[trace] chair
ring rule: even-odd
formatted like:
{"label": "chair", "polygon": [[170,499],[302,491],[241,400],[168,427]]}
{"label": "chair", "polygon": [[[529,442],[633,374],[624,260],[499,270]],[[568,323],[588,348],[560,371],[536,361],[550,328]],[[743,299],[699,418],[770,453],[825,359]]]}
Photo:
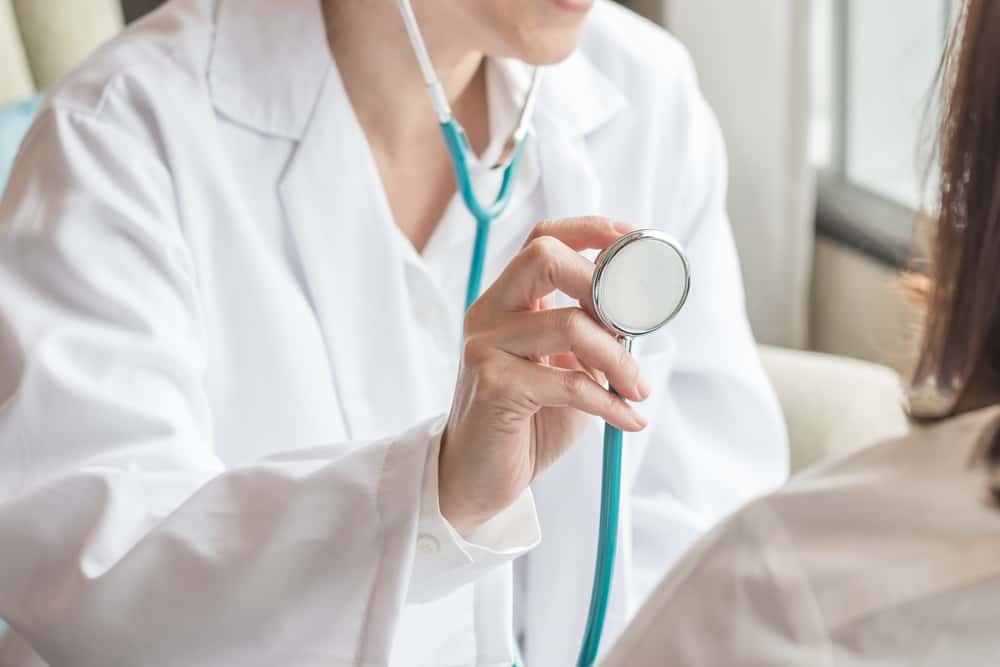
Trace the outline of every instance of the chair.
{"label": "chair", "polygon": [[796,472],[822,459],[842,454],[904,433],[909,425],[903,409],[903,399],[899,377],[892,369],[866,362],[829,355],[762,346],[761,355],[764,366],[779,398],[789,431],[792,473]]}
{"label": "chair", "polygon": [[0,104],[27,97],[39,90],[44,90],[78,63],[98,46],[120,30],[123,22],[121,4],[116,0],[75,0],[71,2],[57,2],[33,0],[0,0],[0,79]]}

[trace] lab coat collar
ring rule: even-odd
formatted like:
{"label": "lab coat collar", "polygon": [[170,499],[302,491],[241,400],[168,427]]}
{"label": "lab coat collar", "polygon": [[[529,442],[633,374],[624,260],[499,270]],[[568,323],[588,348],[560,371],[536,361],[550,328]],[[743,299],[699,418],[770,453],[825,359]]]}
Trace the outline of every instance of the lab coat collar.
{"label": "lab coat collar", "polygon": [[[627,99],[624,94],[593,62],[580,48],[563,61],[542,69],[542,80],[536,111],[536,118],[547,119],[569,137],[578,138],[593,132],[611,119],[627,106]],[[513,62],[506,68],[514,84],[526,91],[532,67],[520,62]]]}
{"label": "lab coat collar", "polygon": [[[542,68],[542,81],[536,111],[536,118],[541,117],[547,118],[560,127],[563,133],[572,137],[583,136],[599,128],[627,105],[627,100],[621,90],[603,74],[591,60],[579,48],[565,60],[557,64]],[[497,59],[495,68],[518,110],[529,90],[533,66],[514,59]]]}
{"label": "lab coat collar", "polygon": [[303,137],[320,92],[333,63],[329,50],[321,7],[319,0],[218,0],[215,40],[209,65],[208,80],[215,108],[224,116],[264,133],[295,140]]}
{"label": "lab coat collar", "polygon": [[[271,135],[297,140],[304,135],[324,82],[334,64],[329,51],[320,0],[218,0],[215,40],[209,66],[208,79],[214,104],[220,113],[235,121]],[[627,105],[625,96],[580,49],[561,63],[545,67],[536,111],[537,117],[547,117],[568,136],[582,136],[600,127]],[[518,100],[522,100],[530,82],[531,66],[512,60],[504,60],[501,68],[511,92]]]}

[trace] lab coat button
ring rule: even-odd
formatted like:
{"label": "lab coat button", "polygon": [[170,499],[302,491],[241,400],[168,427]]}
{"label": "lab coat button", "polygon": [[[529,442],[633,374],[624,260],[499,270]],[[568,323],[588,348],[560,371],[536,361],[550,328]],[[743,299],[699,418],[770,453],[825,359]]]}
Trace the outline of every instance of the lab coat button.
{"label": "lab coat button", "polygon": [[433,555],[439,553],[440,549],[440,542],[434,536],[426,534],[422,534],[418,536],[417,544],[417,548],[420,553],[427,555]]}

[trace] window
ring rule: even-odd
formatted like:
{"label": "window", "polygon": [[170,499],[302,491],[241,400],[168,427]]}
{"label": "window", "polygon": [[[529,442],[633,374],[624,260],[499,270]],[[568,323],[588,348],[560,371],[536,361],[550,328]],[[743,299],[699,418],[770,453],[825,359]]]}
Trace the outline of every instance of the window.
{"label": "window", "polygon": [[813,160],[821,170],[820,205],[820,230],[893,262],[900,262],[912,247],[914,213],[926,200],[924,175],[929,171],[934,120],[932,85],[946,41],[955,2],[950,0],[814,0],[812,77],[814,83]]}

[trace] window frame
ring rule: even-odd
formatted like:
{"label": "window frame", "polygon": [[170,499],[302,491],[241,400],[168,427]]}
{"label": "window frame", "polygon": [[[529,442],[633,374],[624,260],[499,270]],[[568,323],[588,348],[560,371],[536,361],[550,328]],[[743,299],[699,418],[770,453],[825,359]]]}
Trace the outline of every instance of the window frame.
{"label": "window frame", "polygon": [[[916,237],[918,212],[847,178],[847,123],[850,102],[846,93],[849,88],[849,14],[853,0],[833,0],[833,18],[831,98],[833,102],[830,129],[830,157],[828,165],[818,168],[816,227],[818,234],[835,240],[893,267],[908,268],[924,248],[924,240]],[[953,16],[957,5],[955,0],[941,0],[946,15]]]}

